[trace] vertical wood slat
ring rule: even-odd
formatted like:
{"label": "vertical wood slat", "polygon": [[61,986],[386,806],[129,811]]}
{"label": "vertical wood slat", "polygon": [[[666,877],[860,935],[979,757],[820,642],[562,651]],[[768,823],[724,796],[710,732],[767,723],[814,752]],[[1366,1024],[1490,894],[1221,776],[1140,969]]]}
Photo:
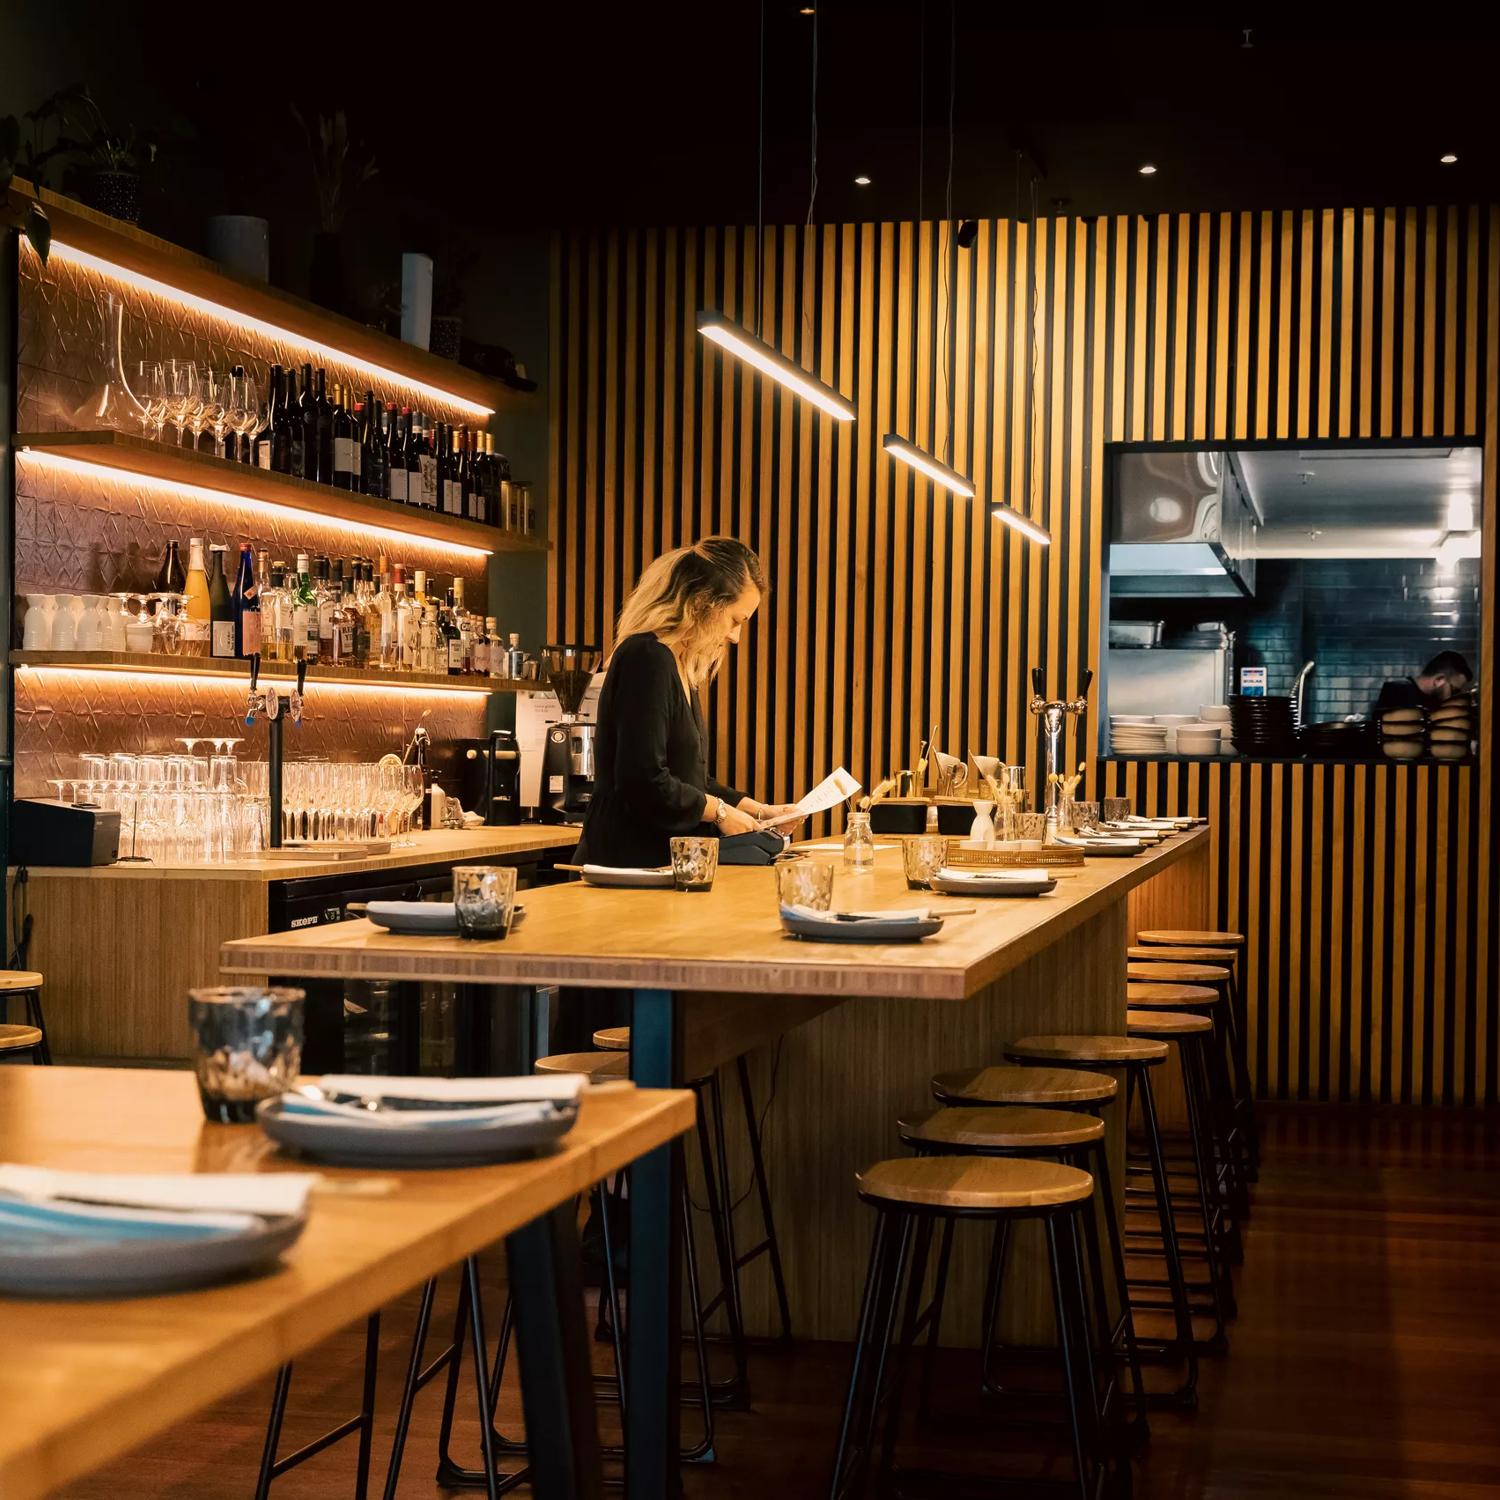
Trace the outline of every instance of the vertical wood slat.
{"label": "vertical wood slat", "polygon": [[[557,548],[549,562],[549,628],[556,638],[603,637],[644,561],[712,525],[745,530],[768,560],[773,600],[715,694],[715,762],[757,794],[791,797],[839,761],[868,782],[907,762],[935,718],[944,747],[1030,758],[1029,667],[1042,664],[1060,686],[1097,661],[1109,443],[1145,438],[1477,435],[1485,442],[1484,524],[1495,535],[1500,214],[1461,205],[1438,209],[1353,208],[1098,221],[983,222],[977,246],[950,261],[946,226],[901,224],[768,230],[765,284],[768,335],[857,401],[858,424],[833,424],[701,344],[693,324],[698,306],[720,306],[753,321],[753,237],[738,228],[601,233],[560,239],[553,250],[549,474]],[[1493,663],[1482,660],[1483,755],[1477,766],[1110,767],[1103,784],[1150,806],[1210,811],[1216,822],[1211,898],[1218,920],[1252,931],[1247,973],[1252,1039],[1265,1091],[1338,1099],[1493,1102],[1500,1038],[1487,1004],[1499,883],[1489,875],[1495,795]],[[878,438],[893,427],[942,452],[951,424],[954,457],[982,492],[968,510],[883,458]],[[1059,544],[1045,554],[989,522],[981,503],[993,495],[1046,517]],[[1485,638],[1494,637],[1494,549],[1481,560]],[[1034,347],[1039,387],[1034,432],[1027,420],[1028,361]]]}

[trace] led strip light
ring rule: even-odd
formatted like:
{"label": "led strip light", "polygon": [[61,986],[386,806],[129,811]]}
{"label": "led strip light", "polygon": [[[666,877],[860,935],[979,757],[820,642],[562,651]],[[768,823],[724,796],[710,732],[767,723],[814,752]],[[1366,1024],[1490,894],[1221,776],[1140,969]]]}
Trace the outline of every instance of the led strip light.
{"label": "led strip light", "polygon": [[428,547],[473,558],[489,557],[490,550],[444,539],[400,531],[365,522],[351,520],[293,506],[161,478],[126,467],[78,459],[62,453],[24,446],[20,451],[27,462],[94,479],[107,474],[181,498],[246,509],[255,514],[279,518],[291,518],[309,525],[329,527],[358,538],[405,545],[420,543]]}
{"label": "led strip light", "polygon": [[[33,673],[100,684],[123,676],[161,688],[189,684],[222,688],[239,693],[248,692],[248,665],[243,681],[231,675],[162,672],[149,667],[137,668],[126,665],[110,668],[102,668],[21,663],[14,668],[22,677]],[[369,682],[325,681],[317,676],[317,667],[309,669],[305,691],[309,697],[326,692],[359,694],[392,693],[427,698],[434,696],[472,699],[491,694],[485,679],[476,680],[475,686],[432,687],[418,684],[408,686],[396,681]],[[282,662],[262,666],[261,680],[275,681],[290,680],[292,669]]]}
{"label": "led strip light", "polygon": [[193,311],[205,314],[263,338],[288,343],[323,360],[344,363],[380,380],[438,400],[474,416],[490,417],[495,409],[302,334],[185,291],[65,243],[53,241],[50,256],[96,272],[139,290]]}

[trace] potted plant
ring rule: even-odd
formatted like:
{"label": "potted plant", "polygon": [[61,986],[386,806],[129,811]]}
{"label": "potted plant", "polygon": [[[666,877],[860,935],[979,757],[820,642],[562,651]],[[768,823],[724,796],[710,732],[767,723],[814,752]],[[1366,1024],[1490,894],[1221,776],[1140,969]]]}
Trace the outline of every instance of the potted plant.
{"label": "potted plant", "polygon": [[345,113],[341,108],[331,116],[318,115],[315,129],[310,127],[294,104],[291,112],[307,138],[317,198],[319,229],[315,237],[310,279],[310,295],[315,302],[339,312],[348,312],[350,299],[348,262],[343,233],[345,222],[361,189],[379,172],[369,148],[351,138]]}
{"label": "potted plant", "polygon": [[138,142],[133,125],[122,132],[112,129],[86,86],[62,91],[41,108],[59,112],[64,128],[78,133],[60,136],[53,150],[71,157],[84,176],[83,202],[127,223],[138,224],[140,211],[140,169],[142,161],[153,162],[157,151],[153,142]]}
{"label": "potted plant", "polygon": [[431,330],[429,348],[433,354],[457,361],[461,352],[463,326],[462,305],[465,283],[478,258],[478,252],[470,246],[450,244],[436,260],[433,285]]}

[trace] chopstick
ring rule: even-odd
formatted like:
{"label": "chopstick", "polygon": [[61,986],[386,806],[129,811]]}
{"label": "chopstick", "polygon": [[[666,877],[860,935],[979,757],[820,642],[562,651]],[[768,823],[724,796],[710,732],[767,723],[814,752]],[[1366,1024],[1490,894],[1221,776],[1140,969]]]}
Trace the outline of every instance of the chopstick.
{"label": "chopstick", "polygon": [[572,873],[581,873],[584,867],[582,865],[558,862],[552,866],[553,869]]}

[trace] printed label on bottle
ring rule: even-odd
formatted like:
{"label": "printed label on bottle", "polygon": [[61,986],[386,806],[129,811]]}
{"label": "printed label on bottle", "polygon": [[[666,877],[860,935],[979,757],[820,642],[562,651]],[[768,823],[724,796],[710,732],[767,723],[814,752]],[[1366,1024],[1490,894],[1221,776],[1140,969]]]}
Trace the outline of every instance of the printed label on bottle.
{"label": "printed label on bottle", "polygon": [[421,455],[419,464],[421,480],[421,506],[430,509],[437,509],[437,481],[435,456],[429,455]]}
{"label": "printed label on bottle", "polygon": [[211,655],[216,658],[233,658],[235,654],[235,628],[233,620],[212,622]]}
{"label": "printed label on bottle", "polygon": [[443,492],[443,511],[448,514],[461,514],[461,487],[459,483],[450,479],[444,481]]}
{"label": "printed label on bottle", "polygon": [[269,471],[272,466],[272,442],[268,439],[258,442],[256,452],[257,464],[259,468]]}
{"label": "printed label on bottle", "polygon": [[359,472],[359,455],[357,445],[353,439],[345,437],[334,437],[333,468],[335,473],[346,473],[352,475]]}
{"label": "printed label on bottle", "polygon": [[208,643],[210,632],[210,623],[207,619],[201,620],[187,618],[181,624],[180,637],[185,646],[202,645]]}
{"label": "printed label on bottle", "polygon": [[354,658],[354,641],[355,633],[353,623],[342,623],[334,630],[332,659],[335,664],[351,664]]}
{"label": "printed label on bottle", "polygon": [[465,658],[464,644],[461,638],[449,638],[447,649],[447,664],[450,670],[455,669],[463,670]]}
{"label": "printed label on bottle", "polygon": [[259,652],[261,647],[261,616],[259,611],[245,611],[241,617],[240,639],[241,643],[240,656],[248,657]]}
{"label": "printed label on bottle", "polygon": [[405,468],[397,466],[391,468],[389,475],[389,498],[394,501],[406,502],[408,498],[407,472]]}

